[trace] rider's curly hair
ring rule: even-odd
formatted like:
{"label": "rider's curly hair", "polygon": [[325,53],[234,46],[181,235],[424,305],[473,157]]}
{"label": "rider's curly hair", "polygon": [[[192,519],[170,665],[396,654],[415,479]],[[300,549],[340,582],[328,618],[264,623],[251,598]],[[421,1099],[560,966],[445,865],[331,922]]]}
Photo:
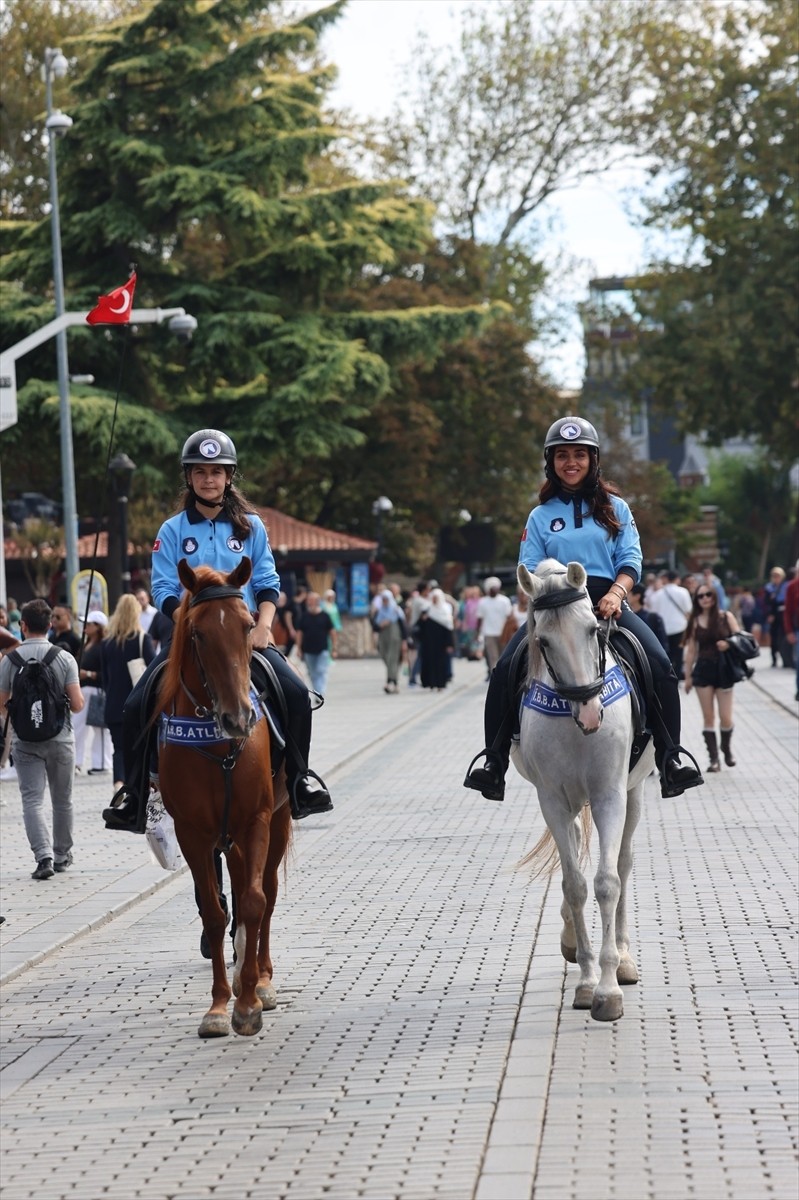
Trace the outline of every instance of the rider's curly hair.
{"label": "rider's curly hair", "polygon": [[588,447],[590,466],[588,474],[581,488],[575,493],[567,492],[554,472],[553,461],[555,447],[551,447],[546,455],[546,479],[539,492],[539,500],[541,504],[558,495],[570,500],[574,495],[589,503],[590,513],[596,522],[606,530],[611,538],[615,538],[621,530],[621,525],[612,506],[611,496],[620,496],[619,489],[611,482],[602,480],[599,464],[598,451],[593,447]]}

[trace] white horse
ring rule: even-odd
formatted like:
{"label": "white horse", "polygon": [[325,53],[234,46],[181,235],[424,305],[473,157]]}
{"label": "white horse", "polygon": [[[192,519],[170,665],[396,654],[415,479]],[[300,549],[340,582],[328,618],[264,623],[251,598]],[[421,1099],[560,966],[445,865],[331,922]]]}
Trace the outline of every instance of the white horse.
{"label": "white horse", "polygon": [[[655,765],[651,741],[631,773],[627,773],[634,732],[630,695],[617,667],[605,683],[606,646],[585,587],[587,573],[579,563],[564,565],[551,558],[540,563],[534,575],[520,564],[516,577],[528,597],[529,669],[518,742],[511,752],[516,769],[535,786],[548,831],[522,862],[537,864],[539,871],[551,875],[560,859],[563,875],[561,952],[567,961],[579,963],[580,973],[572,1006],[579,1009],[590,1008],[593,1019],[612,1022],[624,1015],[620,984],[638,983],[638,969],[629,951],[626,894],[633,858],[631,841],[640,816],[645,780]],[[599,833],[599,862],[593,886],[603,920],[599,981],[584,914],[588,886],[580,866],[588,851],[592,821]],[[608,649],[608,665],[617,662]]]}

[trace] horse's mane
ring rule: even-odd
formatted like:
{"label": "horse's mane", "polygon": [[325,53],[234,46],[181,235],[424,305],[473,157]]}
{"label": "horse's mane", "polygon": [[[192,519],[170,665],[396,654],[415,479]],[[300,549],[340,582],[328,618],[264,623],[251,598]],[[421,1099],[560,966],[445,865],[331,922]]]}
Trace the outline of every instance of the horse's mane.
{"label": "horse's mane", "polygon": [[[167,710],[175,701],[181,688],[181,670],[190,634],[190,625],[187,614],[192,597],[191,593],[185,592],[175,615],[173,636],[159,690],[159,710]],[[223,585],[227,582],[225,575],[209,567],[202,566],[195,569],[199,589],[213,585]]]}

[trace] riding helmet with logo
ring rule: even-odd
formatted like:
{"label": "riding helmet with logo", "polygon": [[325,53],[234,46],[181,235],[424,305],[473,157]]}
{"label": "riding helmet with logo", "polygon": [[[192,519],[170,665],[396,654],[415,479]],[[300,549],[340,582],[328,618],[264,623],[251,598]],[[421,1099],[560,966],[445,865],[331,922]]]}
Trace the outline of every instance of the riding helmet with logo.
{"label": "riding helmet with logo", "polygon": [[181,462],[183,466],[208,463],[237,467],[237,455],[235,446],[231,438],[223,432],[215,429],[202,429],[192,434],[185,442],[181,455]]}
{"label": "riding helmet with logo", "polygon": [[544,445],[545,452],[556,445],[584,445],[599,450],[599,439],[595,427],[588,421],[580,417],[568,416],[556,421],[549,429]]}

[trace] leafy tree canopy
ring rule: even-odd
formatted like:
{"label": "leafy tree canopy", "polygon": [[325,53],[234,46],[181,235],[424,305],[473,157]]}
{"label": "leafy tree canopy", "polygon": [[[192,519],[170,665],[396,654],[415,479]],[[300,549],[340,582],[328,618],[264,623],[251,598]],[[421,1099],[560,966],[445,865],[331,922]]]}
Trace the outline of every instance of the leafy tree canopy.
{"label": "leafy tree canopy", "polygon": [[641,119],[640,137],[652,148],[667,177],[665,192],[650,208],[650,223],[687,232],[692,242],[687,262],[661,265],[638,296],[647,334],[641,340],[641,358],[633,377],[635,385],[650,388],[659,404],[676,415],[683,429],[706,432],[714,443],[734,436],[757,437],[779,462],[787,465],[799,455],[799,419],[796,320],[799,309],[799,239],[797,235],[797,24],[794,0],[773,0],[747,5],[701,3],[675,4],[650,31],[646,62],[653,79],[651,106]]}

